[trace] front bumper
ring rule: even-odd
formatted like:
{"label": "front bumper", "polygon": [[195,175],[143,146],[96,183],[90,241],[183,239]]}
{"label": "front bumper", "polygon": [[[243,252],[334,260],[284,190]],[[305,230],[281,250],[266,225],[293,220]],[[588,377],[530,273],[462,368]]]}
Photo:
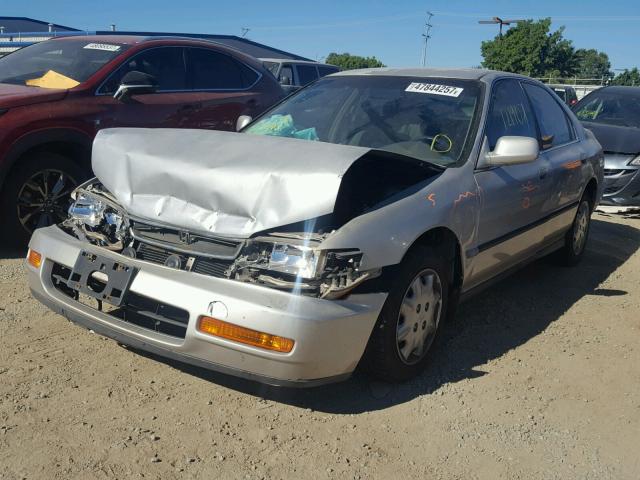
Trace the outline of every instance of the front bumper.
{"label": "front bumper", "polygon": [[[67,234],[54,225],[35,232],[29,246],[44,257],[39,270],[27,263],[29,286],[35,298],[73,322],[132,347],[213,370],[279,386],[313,386],[347,378],[357,366],[386,297],[385,293],[352,295],[346,300],[326,300],[283,292],[255,285],[178,270],[129,258],[83,242]],[[174,337],[130,323],[79,302],[56,288],[52,280],[52,271],[55,264],[72,268],[81,250],[111,258],[139,269],[128,291],[187,311],[189,317],[184,338]],[[225,318],[219,319],[249,328],[293,339],[296,343],[290,353],[273,352],[204,334],[196,330],[196,321],[200,315],[206,315],[211,302],[224,305]]]}
{"label": "front bumper", "polygon": [[632,155],[610,154],[605,156],[604,194],[601,203],[602,205],[617,206],[640,206],[640,167],[629,165],[628,162],[636,156]]}

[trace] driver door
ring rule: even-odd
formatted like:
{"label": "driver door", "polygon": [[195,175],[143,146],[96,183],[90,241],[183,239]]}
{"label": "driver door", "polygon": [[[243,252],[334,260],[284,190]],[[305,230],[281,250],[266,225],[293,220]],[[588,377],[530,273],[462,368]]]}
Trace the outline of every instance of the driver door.
{"label": "driver door", "polygon": [[[197,94],[187,90],[187,73],[185,61],[185,48],[176,46],[166,46],[147,49],[127,59],[116,71],[112,73],[97,91],[96,98],[101,111],[96,120],[97,129],[116,127],[164,127],[171,128],[188,127],[190,115],[197,106],[199,100]],[[158,85],[157,91],[153,93],[133,95],[126,103],[112,98],[125,74],[133,70],[142,72],[154,77]]]}
{"label": "driver door", "polygon": [[[549,161],[543,156],[539,156],[535,162],[525,164],[486,168],[475,172],[475,179],[479,188],[481,204],[477,244],[473,252],[473,263],[470,286],[475,286],[499,274],[523,260],[536,251],[540,241],[535,227],[543,216],[545,200],[549,193]],[[538,138],[536,121],[529,102],[518,80],[506,79],[499,81],[493,86],[485,132],[488,151],[492,151],[498,139],[503,136],[522,136]]]}

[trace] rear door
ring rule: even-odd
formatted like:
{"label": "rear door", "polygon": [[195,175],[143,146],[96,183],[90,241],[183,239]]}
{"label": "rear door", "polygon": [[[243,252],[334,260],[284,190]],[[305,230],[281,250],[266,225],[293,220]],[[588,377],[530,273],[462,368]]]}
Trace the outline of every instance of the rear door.
{"label": "rear door", "polygon": [[187,47],[188,87],[196,101],[186,120],[187,126],[191,128],[213,129],[234,131],[237,118],[241,115],[248,115],[254,117],[268,106],[259,89],[254,88],[260,79],[260,74],[252,68],[230,55],[213,49],[194,47]]}
{"label": "rear door", "polygon": [[549,217],[558,214],[563,210],[570,208],[578,202],[582,193],[583,184],[582,175],[583,167],[586,163],[586,153],[583,154],[580,144],[577,140],[573,127],[564,109],[554,95],[541,86],[523,81],[523,87],[529,98],[537,121],[539,133],[540,156],[545,159],[548,166],[547,178],[550,194],[544,201],[542,205],[542,212],[544,216]]}
{"label": "rear door", "polygon": [[[547,159],[539,157],[535,162],[525,164],[488,168],[474,172],[480,194],[481,206],[479,221],[477,249],[474,253],[473,266],[470,282],[470,288],[498,274],[519,262],[536,250],[540,239],[536,231],[536,226],[543,216],[543,208],[549,192],[545,174],[548,170]],[[494,149],[498,139],[504,136],[522,136],[537,138],[536,121],[529,102],[519,82],[514,79],[504,79],[498,81],[493,85],[485,131],[486,140],[490,152]]]}

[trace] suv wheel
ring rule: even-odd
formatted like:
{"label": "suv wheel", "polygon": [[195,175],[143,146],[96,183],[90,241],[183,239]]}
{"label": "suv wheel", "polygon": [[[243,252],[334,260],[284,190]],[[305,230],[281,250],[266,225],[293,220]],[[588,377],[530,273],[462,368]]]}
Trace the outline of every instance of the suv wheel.
{"label": "suv wheel", "polygon": [[0,207],[5,221],[4,230],[7,234],[4,240],[22,246],[27,244],[30,237],[35,229],[57,223],[66,218],[67,211],[71,200],[69,195],[84,177],[78,165],[71,160],[61,155],[47,152],[40,152],[20,161],[20,165],[8,178],[3,189]]}
{"label": "suv wheel", "polygon": [[443,257],[431,248],[419,246],[413,248],[400,265],[391,285],[388,298],[381,312],[368,345],[364,360],[365,365],[372,374],[384,380],[395,382],[406,381],[422,372],[427,364],[429,352],[437,335],[439,327],[446,315],[448,303],[449,279],[447,274],[451,269],[446,267]]}

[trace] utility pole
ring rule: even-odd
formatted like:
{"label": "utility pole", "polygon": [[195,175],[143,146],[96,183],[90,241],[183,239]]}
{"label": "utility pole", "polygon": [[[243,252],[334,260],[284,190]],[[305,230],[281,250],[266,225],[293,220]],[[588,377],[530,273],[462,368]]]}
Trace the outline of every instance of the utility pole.
{"label": "utility pole", "polygon": [[434,14],[428,11],[427,12],[427,17],[425,25],[425,32],[421,35],[424,39],[424,43],[422,53],[421,66],[425,68],[426,62],[426,58],[428,41],[431,37],[430,32],[433,25],[430,22]]}
{"label": "utility pole", "polygon": [[512,23],[517,23],[525,20],[520,19],[512,19],[504,20],[497,16],[490,20],[481,20],[477,22],[480,24],[499,24],[499,37],[502,38],[503,25],[509,25]]}
{"label": "utility pole", "polygon": [[246,27],[241,27],[241,38],[245,38],[248,33],[250,30],[250,28]]}

